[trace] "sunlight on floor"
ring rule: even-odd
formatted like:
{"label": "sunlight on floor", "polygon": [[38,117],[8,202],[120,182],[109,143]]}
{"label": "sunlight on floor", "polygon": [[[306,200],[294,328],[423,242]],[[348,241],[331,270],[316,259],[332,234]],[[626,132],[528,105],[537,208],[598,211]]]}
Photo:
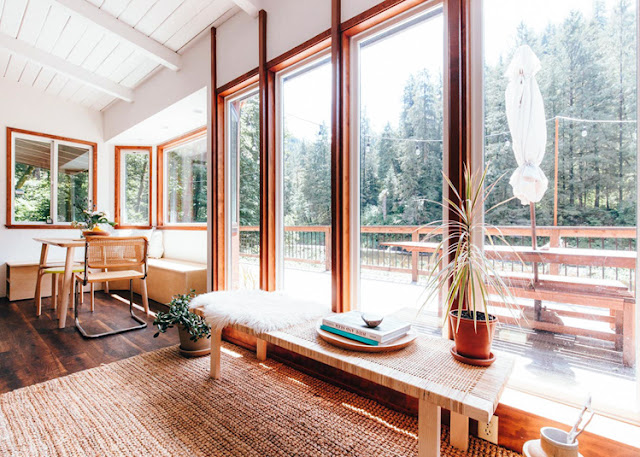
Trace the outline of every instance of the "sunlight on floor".
{"label": "sunlight on floor", "polygon": [[382,425],[397,432],[417,440],[418,438],[417,434],[411,432],[393,425],[381,418],[365,410],[346,403],[342,403],[342,406],[350,410],[370,419],[373,420]]}
{"label": "sunlight on floor", "polygon": [[239,353],[228,349],[223,347],[221,347],[221,352],[222,352],[233,357],[234,358],[242,358],[243,356]]}

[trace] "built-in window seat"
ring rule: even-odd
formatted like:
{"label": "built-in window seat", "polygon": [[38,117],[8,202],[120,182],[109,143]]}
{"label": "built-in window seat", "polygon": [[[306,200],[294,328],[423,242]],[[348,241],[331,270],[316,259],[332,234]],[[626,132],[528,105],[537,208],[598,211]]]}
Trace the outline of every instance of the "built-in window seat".
{"label": "built-in window seat", "polygon": [[[170,258],[148,258],[148,272],[147,281],[148,295],[149,299],[165,304],[169,303],[174,295],[181,293],[187,293],[193,289],[199,294],[206,292],[206,276],[207,266],[206,264]],[[128,290],[129,285],[122,281],[117,281],[109,284],[109,290]],[[133,292],[140,294],[140,281],[133,281]]]}

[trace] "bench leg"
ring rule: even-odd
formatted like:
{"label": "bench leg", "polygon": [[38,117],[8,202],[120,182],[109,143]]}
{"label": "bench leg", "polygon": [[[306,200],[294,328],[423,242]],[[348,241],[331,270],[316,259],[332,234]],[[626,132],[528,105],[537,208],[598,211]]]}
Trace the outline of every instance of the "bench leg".
{"label": "bench leg", "polygon": [[256,356],[257,360],[261,361],[265,361],[267,357],[267,343],[266,341],[259,338],[257,339],[256,348]]}
{"label": "bench leg", "polygon": [[469,419],[464,415],[451,411],[450,416],[450,444],[454,447],[463,451],[468,451],[469,433]]}
{"label": "bench leg", "polygon": [[148,294],[147,287],[146,278],[141,279],[141,293],[144,310],[147,317],[151,316],[150,315],[149,305],[148,298]]}
{"label": "bench leg", "polygon": [[221,338],[222,330],[213,330],[212,328],[211,341],[210,370],[210,378],[215,379],[220,379],[220,370],[221,348]]}
{"label": "bench leg", "polygon": [[418,457],[440,457],[440,452],[441,415],[441,408],[438,406],[420,397],[419,401],[418,424]]}

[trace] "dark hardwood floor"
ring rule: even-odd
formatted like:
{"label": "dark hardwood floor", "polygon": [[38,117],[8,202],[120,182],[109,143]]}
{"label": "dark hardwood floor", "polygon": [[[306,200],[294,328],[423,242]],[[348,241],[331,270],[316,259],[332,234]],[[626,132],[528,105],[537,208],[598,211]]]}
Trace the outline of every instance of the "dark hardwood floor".
{"label": "dark hardwood floor", "polygon": [[[152,323],[152,317],[146,319],[149,325],[144,329],[96,339],[84,339],[74,326],[73,311],[69,311],[65,329],[59,329],[49,298],[43,299],[43,314],[39,317],[35,317],[35,308],[33,300],[10,302],[5,298],[0,298],[0,393],[6,392],[76,372],[158,349],[178,343],[177,329],[173,329],[153,339],[156,330]],[[128,314],[128,292],[115,291],[110,295],[96,291],[95,313],[89,312],[89,293],[85,294],[85,303],[80,309],[80,320],[87,331],[93,332],[134,325]],[[149,300],[151,311],[166,310],[166,306]],[[140,296],[134,296],[134,303],[141,304]],[[136,310],[136,314],[143,316],[143,312]]]}

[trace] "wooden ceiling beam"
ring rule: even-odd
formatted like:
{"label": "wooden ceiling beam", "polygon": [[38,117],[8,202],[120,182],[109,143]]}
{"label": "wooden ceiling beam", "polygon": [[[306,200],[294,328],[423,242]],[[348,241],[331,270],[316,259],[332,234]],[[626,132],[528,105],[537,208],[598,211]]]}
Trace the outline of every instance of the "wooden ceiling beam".
{"label": "wooden ceiling beam", "polygon": [[54,55],[41,50],[3,33],[0,33],[0,48],[4,48],[11,52],[22,56],[56,72],[64,75],[79,82],[90,86],[100,91],[128,102],[133,102],[134,97],[131,89],[118,84],[107,78],[98,75]]}
{"label": "wooden ceiling beam", "polygon": [[257,17],[259,12],[260,8],[255,0],[232,0],[236,5],[252,17]]}
{"label": "wooden ceiling beam", "polygon": [[108,32],[129,43],[142,53],[159,64],[164,66],[174,71],[180,70],[182,64],[180,55],[139,31],[85,0],[54,0],[59,4],[71,12],[84,18]]}

